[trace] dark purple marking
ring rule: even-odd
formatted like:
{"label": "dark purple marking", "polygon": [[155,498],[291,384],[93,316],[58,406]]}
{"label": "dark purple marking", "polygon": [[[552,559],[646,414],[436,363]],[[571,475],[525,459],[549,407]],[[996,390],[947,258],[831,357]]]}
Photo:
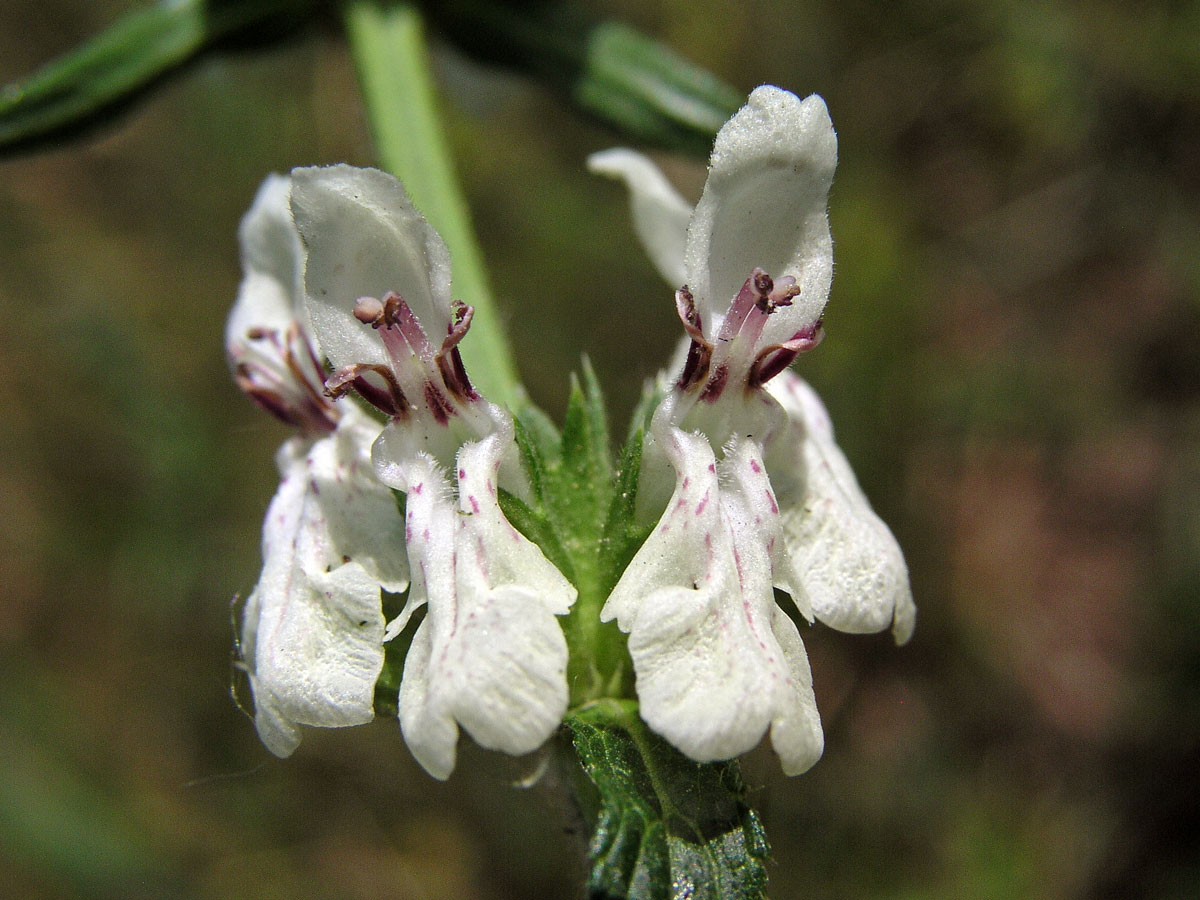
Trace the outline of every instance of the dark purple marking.
{"label": "dark purple marking", "polygon": [[435,357],[439,372],[446,387],[452,394],[464,400],[474,401],[479,400],[481,396],[473,387],[468,377],[458,347],[453,347],[447,352],[440,353]]}
{"label": "dark purple marking", "polygon": [[702,401],[712,403],[719,399],[727,384],[729,375],[727,364],[720,364],[710,376],[703,389],[699,399]]}
{"label": "dark purple marking", "polygon": [[427,407],[437,423],[443,426],[447,425],[451,416],[455,415],[457,411],[447,397],[432,382],[426,381],[424,388],[424,395]]}
{"label": "dark purple marking", "polygon": [[702,381],[707,375],[711,360],[712,350],[710,345],[693,340],[689,347],[684,367],[676,386],[681,390],[685,390]]}

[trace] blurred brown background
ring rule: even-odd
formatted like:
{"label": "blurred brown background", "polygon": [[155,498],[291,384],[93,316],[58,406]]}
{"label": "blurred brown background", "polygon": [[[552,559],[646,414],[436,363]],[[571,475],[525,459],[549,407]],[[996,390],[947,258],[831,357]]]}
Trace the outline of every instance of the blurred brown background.
{"label": "blurred brown background", "polygon": [[[827,734],[826,758],[808,775],[785,780],[767,751],[745,766],[774,845],[773,898],[1191,898],[1200,895],[1200,514],[1200,4],[949,0],[915,3],[629,0],[598,5],[643,27],[744,90],[766,81],[827,98],[842,146],[830,209],[838,262],[824,345],[799,368],[822,392],[864,487],[907,551],[921,617],[911,646],[813,629],[806,634]],[[266,52],[228,55],[195,66],[114,124],[72,145],[0,163],[0,884],[26,898],[567,898],[578,895],[580,837],[550,791],[511,787],[536,765],[464,748],[451,782],[436,784],[411,761],[394,723],[309,735],[293,760],[271,758],[229,696],[230,598],[256,581],[260,519],[276,484],[271,455],[286,433],[237,394],[225,372],[220,331],[239,278],[235,228],[264,174],[300,164],[373,160],[348,59],[337,34],[314,30]],[[479,66],[439,45],[438,67],[455,150],[524,374],[537,401],[561,412],[566,375],[586,350],[608,389],[619,434],[643,380],[665,361],[678,333],[670,295],[635,244],[619,189],[584,174],[583,156],[616,140],[529,82]],[[0,10],[0,83],[22,75],[137,3],[10,0]],[[679,184],[695,198],[704,172],[693,162],[664,160]]]}

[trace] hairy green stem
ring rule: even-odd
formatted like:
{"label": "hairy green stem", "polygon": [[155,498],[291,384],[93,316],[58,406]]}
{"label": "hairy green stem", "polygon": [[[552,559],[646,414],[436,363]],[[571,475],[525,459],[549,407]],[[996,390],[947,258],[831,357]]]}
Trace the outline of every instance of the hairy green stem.
{"label": "hairy green stem", "polygon": [[472,228],[467,204],[456,180],[448,144],[440,124],[421,15],[411,4],[368,0],[356,0],[345,7],[345,26],[380,164],[401,179],[413,202],[444,238],[452,258],[455,295],[475,308],[470,334],[462,346],[471,378],[490,399],[510,406],[520,394],[516,368],[485,274],[483,257]]}

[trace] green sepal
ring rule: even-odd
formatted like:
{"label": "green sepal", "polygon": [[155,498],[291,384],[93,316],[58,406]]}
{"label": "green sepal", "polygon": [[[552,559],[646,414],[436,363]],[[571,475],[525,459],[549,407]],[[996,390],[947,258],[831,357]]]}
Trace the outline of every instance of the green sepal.
{"label": "green sepal", "polygon": [[589,851],[588,897],[592,900],[762,900],[765,896],[769,847],[759,818],[746,802],[746,791],[737,761],[701,764],[688,759],[648,729],[638,716],[636,702],[607,700],[585,706],[566,717],[574,748],[593,791],[584,800],[584,812],[595,824]]}
{"label": "green sepal", "polygon": [[305,19],[315,5],[314,0],[177,0],[158,3],[125,15],[89,41],[54,60],[26,78],[0,88],[0,153],[18,151],[52,139],[76,137],[83,128],[97,123],[214,44],[250,34],[260,38],[271,37]]}
{"label": "green sepal", "polygon": [[660,379],[653,379],[646,382],[630,420],[629,433],[630,438],[637,432],[645,432],[649,430],[654,412],[662,401],[665,393],[665,386]]}
{"label": "green sepal", "polygon": [[514,418],[526,432],[526,437],[536,448],[544,460],[558,459],[561,452],[561,433],[547,414],[526,397],[522,397],[513,410]]}
{"label": "green sepal", "polygon": [[623,23],[601,19],[581,4],[562,2],[499,2],[495,0],[426,0],[422,5],[431,21],[466,52],[481,59],[514,68],[541,81],[568,98],[585,113],[597,118],[630,139],[701,157],[708,156],[715,133],[745,100],[743,94],[665,45]]}
{"label": "green sepal", "polygon": [[585,357],[582,367],[582,379],[572,376],[570,393],[561,436],[561,457],[553,476],[557,482],[551,505],[558,523],[579,539],[581,552],[588,543],[593,553],[600,536],[612,486],[612,463],[604,401],[596,376]]}
{"label": "green sepal", "polygon": [[599,565],[600,580],[610,590],[617,582],[639,547],[643,544],[653,529],[653,523],[639,526],[636,517],[637,496],[641,467],[644,433],[639,429],[630,436],[622,452],[611,502],[602,537]]}
{"label": "green sepal", "polygon": [[[416,631],[427,613],[427,608],[423,605],[413,613],[402,632],[390,641],[384,642],[384,663],[374,687],[373,708],[376,716],[382,718],[397,718],[399,710],[399,690],[402,678],[404,663]],[[399,615],[407,600],[407,594],[390,594],[384,591],[383,604],[386,621],[390,621]]]}
{"label": "green sepal", "polygon": [[568,554],[554,526],[544,513],[532,507],[513,494],[501,488],[498,492],[499,505],[506,518],[519,532],[539,547],[548,559],[555,565],[568,581],[575,582],[576,578],[572,559]]}
{"label": "green sepal", "polygon": [[513,416],[515,442],[517,443],[523,469],[530,482],[530,487],[536,502],[540,504],[544,496],[545,464],[543,451],[535,439],[534,433],[524,424],[519,416]]}

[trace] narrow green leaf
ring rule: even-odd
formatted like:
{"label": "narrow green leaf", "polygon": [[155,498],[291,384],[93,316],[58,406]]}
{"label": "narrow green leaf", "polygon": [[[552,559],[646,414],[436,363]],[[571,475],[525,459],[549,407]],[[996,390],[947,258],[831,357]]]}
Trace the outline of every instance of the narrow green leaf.
{"label": "narrow green leaf", "polygon": [[622,23],[608,21],[599,24],[589,32],[584,67],[573,87],[573,99],[585,110],[620,127],[622,131],[636,139],[705,156],[710,150],[713,136],[744,101],[744,97],[710,73],[696,66],[675,51]]}
{"label": "narrow green leaf", "polygon": [[744,100],[744,95],[663,44],[622,23],[602,20],[580,4],[561,2],[504,3],[493,0],[427,0],[423,5],[430,17],[454,41],[473,56],[517,69],[550,85],[582,109],[630,138],[703,157],[708,155],[715,133]]}
{"label": "narrow green leaf", "polygon": [[635,702],[610,700],[592,704],[567,716],[575,752],[596,793],[591,799],[595,828],[590,850],[589,897],[593,900],[666,900],[677,897],[695,900],[763,900],[767,878],[764,864],[770,852],[759,818],[747,804],[737,761],[703,764],[689,760],[648,729],[637,715]]}
{"label": "narrow green leaf", "polygon": [[299,19],[313,7],[313,0],[179,0],[158,3],[128,14],[83,45],[63,55],[26,78],[0,88],[0,152],[23,150],[49,139],[75,137],[84,126],[94,124],[155,84],[158,80],[219,41],[275,21],[283,24]]}

